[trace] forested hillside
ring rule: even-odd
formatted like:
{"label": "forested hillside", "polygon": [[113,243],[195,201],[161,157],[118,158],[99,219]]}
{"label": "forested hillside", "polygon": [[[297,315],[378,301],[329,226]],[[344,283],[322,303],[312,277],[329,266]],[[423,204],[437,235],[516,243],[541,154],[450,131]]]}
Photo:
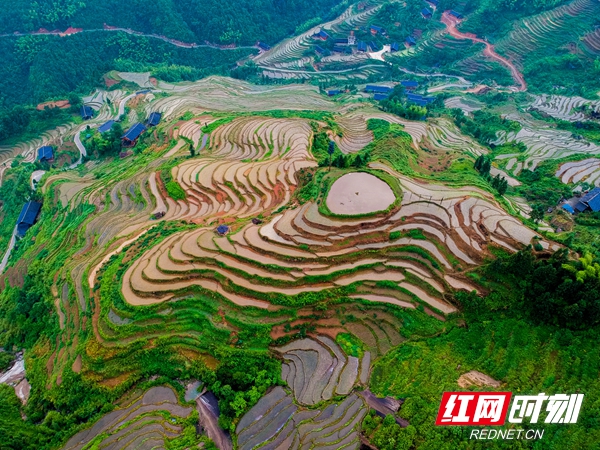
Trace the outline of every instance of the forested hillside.
{"label": "forested hillside", "polygon": [[40,0],[33,2],[26,0],[16,0],[11,6],[0,13],[0,32],[11,33],[15,31],[32,31],[43,27],[49,29],[64,29],[70,26],[85,28],[102,28],[103,24],[134,29],[138,31],[155,33],[190,42],[207,40],[216,43],[233,43],[252,44],[258,40],[274,42],[293,33],[297,26],[310,19],[328,17],[331,9],[338,4],[340,0],[313,0],[308,8],[303,0],[242,0],[229,4],[216,0],[159,0],[151,2],[132,0],[125,2],[114,0],[99,2],[88,0]]}

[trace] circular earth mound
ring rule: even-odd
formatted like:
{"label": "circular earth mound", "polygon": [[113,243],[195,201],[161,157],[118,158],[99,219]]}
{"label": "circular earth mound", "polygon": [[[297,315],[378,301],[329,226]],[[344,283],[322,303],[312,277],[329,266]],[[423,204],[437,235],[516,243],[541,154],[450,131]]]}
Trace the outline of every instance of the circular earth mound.
{"label": "circular earth mound", "polygon": [[362,215],[384,210],[394,203],[396,198],[394,192],[388,184],[377,177],[368,173],[356,172],[344,175],[335,181],[331,187],[327,196],[326,205],[332,213],[340,215]]}

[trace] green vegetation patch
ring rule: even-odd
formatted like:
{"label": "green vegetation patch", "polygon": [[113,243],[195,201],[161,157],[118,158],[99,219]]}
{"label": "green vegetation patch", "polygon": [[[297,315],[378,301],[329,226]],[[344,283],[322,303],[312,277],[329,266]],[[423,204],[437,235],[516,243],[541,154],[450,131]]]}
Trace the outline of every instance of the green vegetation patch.
{"label": "green vegetation patch", "polygon": [[338,333],[336,337],[336,341],[340,346],[346,355],[355,357],[362,358],[364,351],[364,345],[355,335],[348,333]]}

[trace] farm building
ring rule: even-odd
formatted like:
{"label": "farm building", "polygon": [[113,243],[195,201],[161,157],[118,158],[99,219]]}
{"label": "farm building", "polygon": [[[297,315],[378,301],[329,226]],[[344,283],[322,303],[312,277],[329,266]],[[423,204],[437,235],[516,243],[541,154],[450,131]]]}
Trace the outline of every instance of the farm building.
{"label": "farm building", "polygon": [[327,91],[327,95],[331,97],[331,96],[335,96],[341,94],[342,92],[341,90],[337,89],[332,89],[334,90],[329,90]]}
{"label": "farm building", "polygon": [[393,42],[390,47],[390,51],[392,52],[396,52],[399,51],[400,47],[398,43],[399,42]]}
{"label": "farm building", "polygon": [[371,93],[380,93],[387,94],[391,93],[393,89],[392,88],[387,86],[371,85],[366,85],[364,92]]}
{"label": "farm building", "polygon": [[94,113],[93,109],[89,106],[86,105],[82,105],[81,108],[80,113],[83,120],[88,120],[92,118],[93,118]]}
{"label": "farm building", "polygon": [[567,212],[571,214],[575,214],[575,211],[571,205],[567,203],[561,205],[562,209],[563,209]]}
{"label": "farm building", "polygon": [[423,8],[421,12],[422,16],[426,19],[431,19],[432,17],[432,12],[427,8]]}
{"label": "farm building", "polygon": [[336,45],[348,45],[348,38],[336,38],[334,42],[335,42]]}
{"label": "farm building", "polygon": [[116,122],[113,120],[109,120],[98,128],[99,133],[103,133],[110,130],[114,124]]}
{"label": "farm building", "polygon": [[385,35],[385,30],[381,27],[375,25],[371,25],[370,27],[370,31],[372,35],[375,35],[380,34]]}
{"label": "farm building", "polygon": [[357,48],[359,52],[367,52],[367,46],[365,42],[358,42]]}
{"label": "farm building", "polygon": [[158,112],[152,112],[149,116],[148,120],[147,122],[149,126],[156,126],[160,123],[162,116],[162,114]]}
{"label": "farm building", "polygon": [[37,161],[43,162],[44,161],[51,162],[54,160],[53,149],[51,146],[43,146],[38,149],[37,157]]}
{"label": "farm building", "polygon": [[220,235],[224,235],[228,233],[229,231],[229,227],[226,225],[221,225],[217,227],[216,232]]}
{"label": "farm building", "polygon": [[428,3],[434,7],[437,7],[439,4],[439,0],[427,0],[427,4]]}
{"label": "farm building", "polygon": [[454,10],[451,10],[449,14],[454,17],[458,19],[463,19],[464,16],[460,13]]}
{"label": "farm building", "polygon": [[350,47],[346,46],[339,46],[337,45],[333,47],[333,51],[339,53],[352,54],[352,50]]}
{"label": "farm building", "polygon": [[319,32],[314,34],[313,37],[313,38],[318,39],[325,41],[329,38],[329,34],[325,31],[321,29]]}
{"label": "farm building", "polygon": [[140,123],[136,123],[131,127],[129,129],[122,138],[123,146],[126,147],[132,147],[136,145],[137,140],[143,133],[147,129],[144,125]]}
{"label": "farm building", "polygon": [[407,100],[409,103],[413,103],[418,105],[421,106],[426,106],[426,105],[435,101],[435,97],[426,97],[422,96],[422,95],[409,93],[408,95],[407,93]]}
{"label": "farm building", "polygon": [[595,212],[600,211],[600,187],[596,187],[586,194],[580,198],[580,200],[574,208],[579,212],[583,212],[587,210],[590,210]]}
{"label": "farm building", "polygon": [[41,203],[30,201],[24,205],[18,218],[17,223],[17,237],[24,237],[29,228],[34,224],[38,216],[41,209]]}
{"label": "farm building", "polygon": [[389,97],[389,93],[375,93],[374,96],[374,100],[379,101],[387,99]]}
{"label": "farm building", "polygon": [[324,57],[332,55],[330,50],[317,45],[315,48],[315,51],[320,55]]}
{"label": "farm building", "polygon": [[416,39],[412,36],[408,36],[405,41],[408,46],[415,46],[417,42],[416,43]]}
{"label": "farm building", "polygon": [[409,90],[413,90],[419,87],[419,83],[417,81],[405,80],[400,83],[405,89]]}
{"label": "farm building", "polygon": [[267,51],[271,49],[271,47],[267,44],[259,41],[256,45],[260,48],[258,49],[264,50],[262,51]]}
{"label": "farm building", "polygon": [[369,46],[373,52],[376,52],[380,50],[381,49],[377,43],[373,41],[369,43]]}

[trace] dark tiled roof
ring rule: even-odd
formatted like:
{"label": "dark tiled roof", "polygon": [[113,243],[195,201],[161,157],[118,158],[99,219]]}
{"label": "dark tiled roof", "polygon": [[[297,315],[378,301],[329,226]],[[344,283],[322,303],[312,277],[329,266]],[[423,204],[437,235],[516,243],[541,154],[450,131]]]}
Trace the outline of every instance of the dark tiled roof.
{"label": "dark tiled roof", "polygon": [[358,42],[357,46],[358,50],[358,51],[365,52],[367,51],[367,46],[365,42]]}
{"label": "dark tiled roof", "polygon": [[328,90],[327,92],[328,96],[334,96],[339,94],[343,91],[336,89],[334,90]]}
{"label": "dark tiled roof", "polygon": [[37,159],[38,161],[49,160],[53,159],[53,148],[50,146],[44,146],[40,148],[39,147],[38,152]]}
{"label": "dark tiled roof", "polygon": [[422,15],[426,17],[430,17],[432,16],[432,12],[428,9],[427,8],[423,8],[421,12]]}
{"label": "dark tiled roof", "polygon": [[30,201],[24,205],[17,221],[17,236],[23,237],[27,231],[35,222],[39,214],[41,207],[41,203]]}
{"label": "dark tiled roof", "polygon": [[109,121],[105,123],[98,128],[99,133],[103,133],[110,130],[114,124],[116,122],[113,120],[109,120]]}
{"label": "dark tiled roof", "polygon": [[220,234],[224,234],[228,232],[229,231],[229,227],[225,225],[221,225],[217,227],[217,232]]}
{"label": "dark tiled roof", "polygon": [[399,50],[399,44],[396,42],[394,42],[392,43],[390,48],[392,52],[395,52]]}
{"label": "dark tiled roof", "polygon": [[406,38],[406,42],[411,45],[416,45],[416,39],[412,36],[410,36]]}
{"label": "dark tiled roof", "polygon": [[257,44],[259,48],[265,51],[270,50],[271,47],[267,44],[262,42],[258,42],[258,44]]}
{"label": "dark tiled roof", "polygon": [[136,123],[130,128],[129,129],[122,138],[127,139],[130,141],[134,141],[139,138],[139,137],[146,129],[144,125],[140,123]]}

